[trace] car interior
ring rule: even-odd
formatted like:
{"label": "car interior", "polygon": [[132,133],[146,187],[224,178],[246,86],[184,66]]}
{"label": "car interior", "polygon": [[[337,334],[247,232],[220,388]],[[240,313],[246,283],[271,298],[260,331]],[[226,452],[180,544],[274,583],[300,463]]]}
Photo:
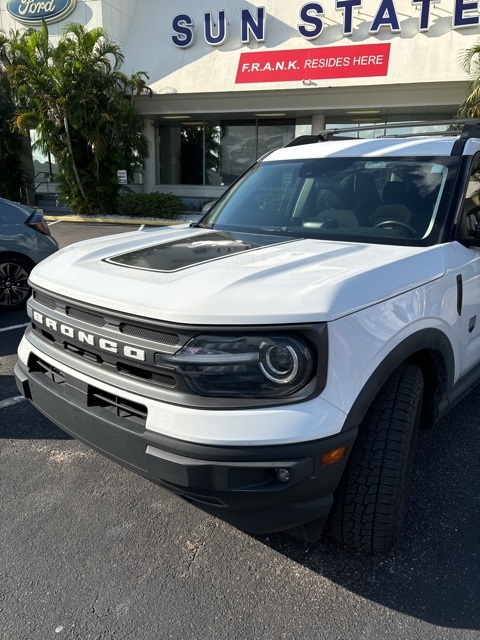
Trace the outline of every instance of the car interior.
{"label": "car interior", "polygon": [[247,230],[282,231],[311,236],[330,234],[341,236],[355,236],[361,241],[363,237],[386,237],[422,240],[429,235],[437,221],[441,203],[447,198],[451,173],[449,164],[450,158],[394,158],[386,160],[345,158],[324,158],[299,162],[266,163],[257,170],[258,176],[252,173],[248,186],[241,180],[239,185],[214,214],[214,222]]}

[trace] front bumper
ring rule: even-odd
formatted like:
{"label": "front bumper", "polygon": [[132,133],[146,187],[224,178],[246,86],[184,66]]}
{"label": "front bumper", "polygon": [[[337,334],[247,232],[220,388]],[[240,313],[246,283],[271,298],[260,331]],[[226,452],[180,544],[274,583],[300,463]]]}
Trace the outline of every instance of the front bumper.
{"label": "front bumper", "polygon": [[[298,535],[309,537],[300,530],[304,524],[316,521],[316,534],[321,530],[333,502],[333,494],[341,478],[348,456],[335,464],[321,465],[322,453],[344,446],[350,451],[357,433],[356,429],[313,441],[282,445],[260,446],[223,446],[199,444],[176,439],[147,429],[142,424],[141,411],[131,403],[126,405],[119,396],[93,393],[90,385],[70,374],[65,375],[53,367],[45,372],[32,355],[27,365],[19,359],[15,369],[18,388],[45,416],[69,434],[125,467],[166,488],[206,511],[245,531],[259,533],[299,528]],[[278,469],[287,470],[289,479],[283,483],[279,478]]]}

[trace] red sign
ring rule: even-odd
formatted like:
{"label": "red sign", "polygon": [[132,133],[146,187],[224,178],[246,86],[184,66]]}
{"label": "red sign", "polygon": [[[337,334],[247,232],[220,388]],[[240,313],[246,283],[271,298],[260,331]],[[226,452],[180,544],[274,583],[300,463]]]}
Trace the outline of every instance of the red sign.
{"label": "red sign", "polygon": [[382,44],[325,47],[294,50],[251,52],[241,54],[235,82],[240,83],[255,83],[330,79],[337,78],[343,78],[387,76],[388,70],[390,43]]}

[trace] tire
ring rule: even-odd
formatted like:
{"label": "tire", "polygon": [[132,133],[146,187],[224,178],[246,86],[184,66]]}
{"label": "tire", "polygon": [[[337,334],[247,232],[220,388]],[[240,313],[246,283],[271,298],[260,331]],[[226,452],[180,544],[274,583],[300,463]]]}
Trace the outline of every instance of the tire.
{"label": "tire", "polygon": [[13,256],[5,255],[0,257],[0,312],[13,311],[24,308],[26,302],[30,295],[31,290],[28,284],[28,277],[32,267],[28,261],[18,256]]}
{"label": "tire", "polygon": [[408,482],[414,456],[423,398],[424,382],[421,368],[407,363],[397,369],[383,386],[363,420],[346,469],[336,493],[329,519],[328,532],[338,541],[348,547],[375,553],[386,553],[391,550],[398,538],[404,519]]}

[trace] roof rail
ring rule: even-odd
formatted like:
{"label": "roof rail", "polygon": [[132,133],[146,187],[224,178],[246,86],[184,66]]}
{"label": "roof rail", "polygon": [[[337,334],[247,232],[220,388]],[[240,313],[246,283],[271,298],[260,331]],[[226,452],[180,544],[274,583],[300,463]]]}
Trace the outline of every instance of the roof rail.
{"label": "roof rail", "polygon": [[454,144],[451,154],[453,156],[462,155],[465,145],[468,139],[473,138],[480,138],[480,119],[471,119],[462,121],[464,125],[458,138]]}
{"label": "roof rail", "polygon": [[319,135],[301,135],[288,143],[284,146],[286,147],[301,146],[299,145],[318,143],[316,142],[324,141],[324,138],[320,139]]}
{"label": "roof rail", "polygon": [[474,137],[480,137],[480,118],[469,118],[465,119],[436,120],[426,121],[411,121],[360,126],[361,127],[349,127],[337,129],[330,129],[324,130],[315,135],[304,135],[296,138],[285,146],[289,147],[318,142],[326,142],[336,137],[342,139],[349,139],[343,134],[348,133],[356,133],[361,131],[393,129],[398,129],[408,127],[412,128],[419,127],[444,126],[452,128],[443,131],[424,131],[416,133],[404,134],[389,134],[379,137],[408,137],[445,135],[458,136],[458,140],[455,143],[452,150],[452,155],[461,155],[464,147],[467,140]]}

